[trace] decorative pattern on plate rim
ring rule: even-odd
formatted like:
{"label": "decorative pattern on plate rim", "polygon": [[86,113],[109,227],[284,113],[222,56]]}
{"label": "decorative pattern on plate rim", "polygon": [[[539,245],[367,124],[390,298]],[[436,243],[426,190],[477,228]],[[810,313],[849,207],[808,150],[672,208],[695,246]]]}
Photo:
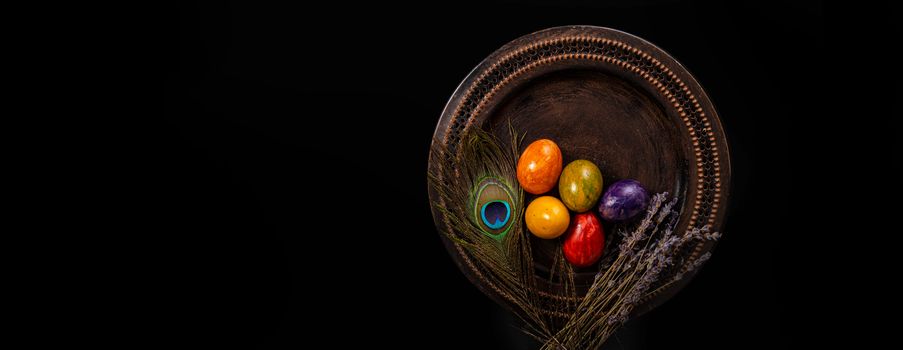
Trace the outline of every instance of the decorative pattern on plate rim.
{"label": "decorative pattern on plate rim", "polygon": [[[515,78],[543,65],[564,60],[594,60],[616,65],[643,78],[658,90],[671,104],[683,121],[692,143],[697,170],[697,193],[693,201],[689,227],[700,227],[714,223],[721,198],[721,164],[714,132],[711,124],[696,97],[686,84],[660,61],[647,53],[621,41],[583,35],[561,37],[537,42],[516,50],[504,56],[488,68],[472,83],[455,109],[444,140],[451,154],[455,154],[460,135],[468,128],[478,123],[476,118],[501,89]],[[487,284],[499,295],[499,290],[485,279],[460,246],[455,244],[460,255],[478,278]],[[693,249],[690,260],[697,258],[703,247],[702,242]],[[564,298],[557,295],[542,293],[553,298]],[[510,296],[500,295],[509,300]]]}

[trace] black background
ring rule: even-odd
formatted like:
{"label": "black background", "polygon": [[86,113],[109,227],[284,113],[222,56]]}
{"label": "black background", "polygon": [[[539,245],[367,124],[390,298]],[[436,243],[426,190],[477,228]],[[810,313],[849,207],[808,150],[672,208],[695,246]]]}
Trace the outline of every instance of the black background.
{"label": "black background", "polygon": [[[882,50],[899,45],[899,7],[880,5],[865,9],[836,8],[816,2],[704,4],[692,1],[603,1],[446,3],[410,5],[332,3],[327,8],[230,2],[181,5],[171,25],[179,30],[168,41],[163,115],[146,126],[155,131],[154,142],[139,161],[148,180],[140,186],[149,219],[145,223],[166,239],[151,263],[162,267],[156,293],[164,302],[163,333],[177,336],[182,344],[207,348],[297,348],[315,340],[356,347],[524,348],[530,344],[511,327],[513,320],[468,282],[448,257],[432,224],[426,192],[426,163],[430,139],[441,111],[459,82],[486,56],[513,38],[552,26],[579,24],[606,26],[635,34],[663,48],[690,70],[707,91],[720,114],[730,142],[733,171],[732,197],[725,235],[708,265],[685,290],[660,308],[631,323],[607,347],[613,349],[712,348],[786,348],[796,336],[806,294],[797,290],[817,278],[799,271],[829,263],[801,258],[795,243],[823,235],[817,228],[802,230],[796,200],[823,192],[805,185],[809,176],[831,176],[811,169],[830,169],[846,145],[829,134],[855,126],[825,124],[826,115],[849,112],[862,129],[888,131],[892,118],[883,111],[883,101],[899,98],[899,88],[873,89],[869,83],[893,72],[900,59]],[[899,156],[899,149],[873,143],[877,137],[867,137],[865,148]],[[872,33],[869,40],[848,31],[848,24],[860,21],[861,31]],[[858,54],[864,47],[883,52],[867,61]],[[832,249],[813,243],[808,250]]]}

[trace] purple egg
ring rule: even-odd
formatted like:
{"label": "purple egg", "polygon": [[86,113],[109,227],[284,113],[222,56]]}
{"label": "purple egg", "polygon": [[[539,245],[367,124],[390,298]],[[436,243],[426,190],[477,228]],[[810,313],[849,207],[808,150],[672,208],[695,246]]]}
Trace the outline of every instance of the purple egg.
{"label": "purple egg", "polygon": [[604,220],[617,222],[629,220],[645,210],[649,203],[650,197],[647,190],[636,180],[627,179],[618,181],[609,186],[601,198],[599,206],[599,213]]}

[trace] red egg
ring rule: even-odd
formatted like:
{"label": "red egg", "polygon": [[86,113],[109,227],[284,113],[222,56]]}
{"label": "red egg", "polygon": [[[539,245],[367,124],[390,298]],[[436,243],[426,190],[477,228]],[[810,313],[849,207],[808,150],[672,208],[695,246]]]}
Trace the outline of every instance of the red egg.
{"label": "red egg", "polygon": [[579,267],[587,267],[593,265],[601,258],[605,243],[604,230],[599,220],[593,212],[587,212],[574,215],[567,230],[564,235],[563,250],[566,259],[573,265]]}

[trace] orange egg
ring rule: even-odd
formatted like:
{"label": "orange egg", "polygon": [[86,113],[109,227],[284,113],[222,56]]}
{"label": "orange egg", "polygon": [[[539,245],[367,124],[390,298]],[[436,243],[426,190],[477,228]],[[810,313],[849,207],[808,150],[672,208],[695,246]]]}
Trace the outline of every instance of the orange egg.
{"label": "orange egg", "polygon": [[517,171],[517,178],[522,188],[526,191],[533,194],[541,194],[547,192],[556,186],[562,167],[562,155],[561,151],[555,142],[547,139],[540,139],[530,144],[523,152],[518,160]]}

